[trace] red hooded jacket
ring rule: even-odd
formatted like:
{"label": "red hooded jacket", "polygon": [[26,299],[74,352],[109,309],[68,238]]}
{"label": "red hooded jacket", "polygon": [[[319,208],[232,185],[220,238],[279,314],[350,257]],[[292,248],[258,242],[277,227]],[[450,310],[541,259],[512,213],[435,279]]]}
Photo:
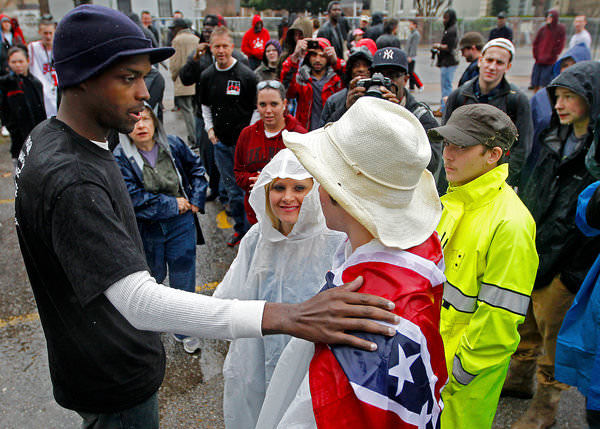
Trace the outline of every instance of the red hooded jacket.
{"label": "red hooded jacket", "polygon": [[254,28],[257,23],[262,21],[261,17],[258,14],[253,17],[252,26],[249,30],[247,30],[243,37],[241,47],[242,52],[249,57],[253,57],[259,60],[262,60],[266,42],[270,40],[270,33],[263,27],[259,33],[254,32]]}
{"label": "red hooded jacket", "polygon": [[553,65],[557,60],[565,45],[566,39],[566,29],[564,24],[558,23],[559,16],[557,11],[553,9],[547,13],[553,17],[551,23],[543,25],[538,31],[533,42],[533,56],[537,64],[544,65]]}
{"label": "red hooded jacket", "polygon": [[[250,183],[250,178],[258,176],[258,172],[264,168],[277,152],[285,148],[282,138],[281,132],[272,138],[267,138],[264,131],[264,124],[262,120],[258,120],[255,124],[248,126],[242,130],[237,142],[234,160],[234,172],[237,184],[245,191],[245,199],[244,203],[249,222],[253,224],[257,223],[256,216],[249,203]],[[285,129],[292,132],[305,133],[307,132],[292,115],[285,114]]]}
{"label": "red hooded jacket", "polygon": [[[311,84],[312,78],[308,64],[305,64],[300,67],[299,63],[294,61],[291,54],[284,62],[282,66],[281,81],[286,85],[288,85],[287,98],[292,99],[297,98],[298,103],[296,111],[296,118],[304,128],[310,129],[310,125],[313,97],[313,89]],[[345,60],[338,58],[335,64],[331,64],[327,67],[326,76],[327,80],[323,88],[321,96],[323,107],[329,97],[340,90],[344,87],[341,77],[345,71]],[[323,38],[317,38],[322,50],[331,46],[328,40]]]}

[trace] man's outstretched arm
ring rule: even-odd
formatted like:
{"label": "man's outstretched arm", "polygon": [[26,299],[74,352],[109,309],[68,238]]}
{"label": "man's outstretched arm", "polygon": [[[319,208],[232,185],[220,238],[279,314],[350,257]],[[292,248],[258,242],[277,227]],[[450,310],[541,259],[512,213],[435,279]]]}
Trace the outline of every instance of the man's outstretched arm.
{"label": "man's outstretched arm", "polygon": [[105,291],[105,295],[120,313],[137,329],[164,332],[170,332],[207,338],[230,339],[284,333],[311,341],[335,344],[344,344],[368,350],[374,350],[374,344],[346,333],[347,330],[356,330],[388,335],[393,335],[389,328],[378,323],[374,319],[395,324],[397,316],[387,310],[392,309],[394,304],[384,298],[355,292],[363,282],[361,277],[348,284],[319,294],[307,301],[297,304],[267,303],[256,301],[225,300],[169,288],[159,284],[146,272],[137,272],[118,281]]}

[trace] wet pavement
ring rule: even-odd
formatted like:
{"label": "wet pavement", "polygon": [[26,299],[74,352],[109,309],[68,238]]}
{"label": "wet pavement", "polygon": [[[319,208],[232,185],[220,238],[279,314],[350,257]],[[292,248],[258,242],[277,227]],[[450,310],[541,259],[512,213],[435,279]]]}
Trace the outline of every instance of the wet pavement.
{"label": "wet pavement", "polygon": [[[81,424],[78,415],[57,405],[53,398],[47,363],[46,345],[20,252],[14,227],[14,195],[8,139],[0,137],[0,429],[77,428]],[[203,340],[201,350],[192,356],[184,352],[182,346],[169,335],[162,335],[167,355],[167,370],[164,382],[159,392],[161,428],[223,428],[222,403],[223,380],[221,370],[228,344],[222,341]],[[211,294],[216,282],[222,278],[235,255],[235,250],[227,247],[225,241],[233,231],[223,228],[222,222],[216,221],[223,208],[219,203],[209,202],[206,208],[206,214],[200,218],[207,245],[198,247],[197,268],[197,292]],[[563,394],[557,422],[552,428],[585,428],[584,400],[575,388]],[[416,97],[431,104],[433,109],[439,97],[439,70],[428,66],[429,62],[424,60],[416,67],[426,85],[423,93],[415,93]],[[501,399],[494,425],[494,429],[506,429],[524,412],[530,401],[514,399]],[[185,139],[185,129],[181,115],[170,111],[172,104],[172,84],[168,75],[161,70],[167,80],[165,122],[167,132],[177,134]],[[524,61],[513,66],[511,77],[520,87],[527,87],[530,65]],[[456,81],[465,65],[463,61],[457,72]]]}

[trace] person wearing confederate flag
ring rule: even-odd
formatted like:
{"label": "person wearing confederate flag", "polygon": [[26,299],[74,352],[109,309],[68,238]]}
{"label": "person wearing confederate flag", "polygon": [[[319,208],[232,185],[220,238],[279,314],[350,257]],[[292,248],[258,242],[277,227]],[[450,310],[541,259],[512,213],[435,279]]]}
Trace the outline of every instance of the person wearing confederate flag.
{"label": "person wearing confederate flag", "polygon": [[292,340],[285,349],[274,372],[257,425],[261,428],[439,428],[443,406],[441,392],[448,379],[442,340],[439,330],[444,264],[440,241],[435,230],[441,215],[441,207],[433,177],[426,169],[432,154],[425,131],[415,116],[399,105],[372,97],[361,97],[340,120],[307,134],[283,132],[283,141],[319,183],[320,200],[328,228],[347,233],[347,239],[338,249],[322,290],[334,288],[360,275],[365,279],[360,292],[375,294],[394,301],[399,323],[387,325],[394,336],[364,335],[377,345],[373,351],[362,352],[356,349]]}

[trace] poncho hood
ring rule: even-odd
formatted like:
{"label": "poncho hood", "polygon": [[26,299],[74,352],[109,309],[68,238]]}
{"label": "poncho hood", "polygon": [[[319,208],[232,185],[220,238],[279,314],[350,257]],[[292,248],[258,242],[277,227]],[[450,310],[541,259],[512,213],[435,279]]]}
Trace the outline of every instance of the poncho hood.
{"label": "poncho hood", "polygon": [[318,183],[313,180],[313,187],[304,198],[297,221],[292,230],[287,237],[274,228],[266,211],[267,198],[265,186],[277,178],[289,178],[297,180],[303,180],[312,177],[304,168],[289,149],[283,149],[267,164],[261,172],[251,192],[249,199],[250,204],[255,212],[264,238],[270,241],[278,241],[288,239],[303,239],[322,233],[327,230],[325,220],[319,200]]}

